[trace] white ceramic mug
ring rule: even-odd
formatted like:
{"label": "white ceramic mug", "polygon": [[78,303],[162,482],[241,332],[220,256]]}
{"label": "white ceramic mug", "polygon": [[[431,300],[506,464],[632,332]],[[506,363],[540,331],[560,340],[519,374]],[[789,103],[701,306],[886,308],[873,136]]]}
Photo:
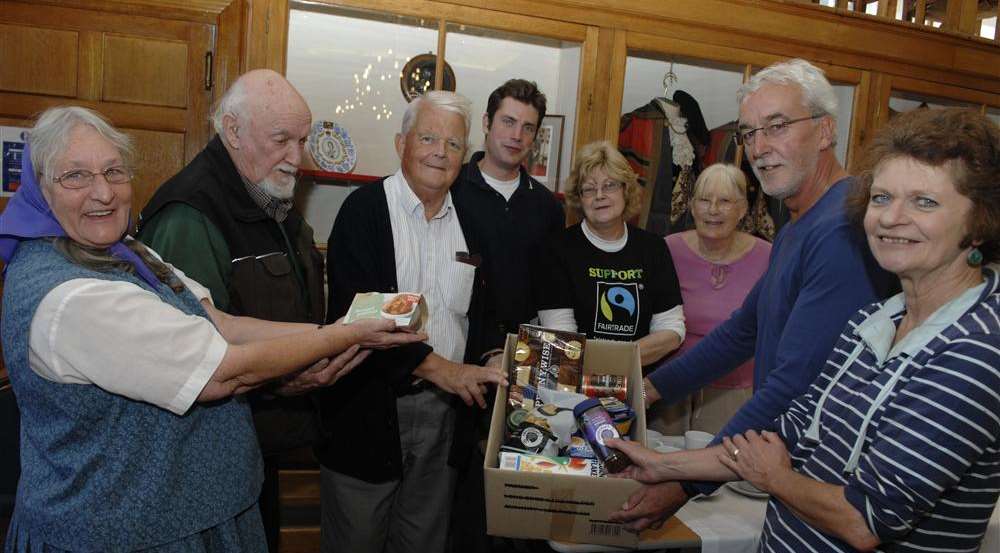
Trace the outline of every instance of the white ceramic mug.
{"label": "white ceramic mug", "polygon": [[684,445],[685,449],[698,449],[706,447],[714,438],[713,434],[707,432],[695,430],[685,432],[684,437]]}

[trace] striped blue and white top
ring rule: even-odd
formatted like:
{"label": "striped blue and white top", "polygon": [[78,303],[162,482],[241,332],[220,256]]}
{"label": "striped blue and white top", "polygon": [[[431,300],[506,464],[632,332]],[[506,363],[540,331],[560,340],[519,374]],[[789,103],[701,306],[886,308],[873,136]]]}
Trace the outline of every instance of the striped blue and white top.
{"label": "striped blue and white top", "polygon": [[[820,481],[845,486],[845,498],[863,514],[872,533],[881,539],[880,551],[945,552],[977,552],[1000,491],[1000,454],[997,437],[1000,432],[1000,287],[996,267],[984,268],[985,282],[946,304],[897,344],[892,343],[898,323],[906,311],[902,294],[861,310],[849,321],[819,377],[776,422],[780,433],[790,450],[793,466],[803,474]],[[759,550],[767,552],[852,551],[851,546],[804,523],[779,501],[771,499]]]}

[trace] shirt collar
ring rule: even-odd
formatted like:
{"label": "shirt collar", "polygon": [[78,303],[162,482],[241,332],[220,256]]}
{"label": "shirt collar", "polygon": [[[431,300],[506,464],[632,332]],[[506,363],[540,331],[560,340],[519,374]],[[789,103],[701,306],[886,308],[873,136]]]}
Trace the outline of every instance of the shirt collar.
{"label": "shirt collar", "polygon": [[[470,180],[474,181],[476,185],[485,190],[493,190],[485,179],[485,175],[479,167],[479,163],[485,156],[485,151],[474,152],[466,166],[466,170],[471,172],[473,176]],[[526,170],[523,165],[519,167],[519,183],[514,192],[526,187],[529,190],[534,190],[534,182],[527,174]]]}
{"label": "shirt collar", "polygon": [[858,326],[855,332],[868,346],[875,355],[880,365],[887,359],[903,354],[911,358],[944,329],[953,324],[978,301],[987,285],[988,280],[969,289],[939,308],[919,326],[911,331],[901,340],[893,346],[893,342],[897,329],[894,319],[905,312],[906,306],[902,292],[886,300],[880,308]]}
{"label": "shirt collar", "polygon": [[259,186],[251,182],[245,177],[241,175],[244,186],[248,194],[257,206],[261,208],[269,217],[279,223],[283,222],[286,218],[293,205],[293,200],[289,199],[285,200],[276,198],[268,194]]}
{"label": "shirt collar", "polygon": [[[425,219],[424,206],[420,199],[412,190],[401,169],[399,169],[394,175],[396,193],[395,194],[397,203],[408,215]],[[433,216],[432,219],[438,219],[446,217],[453,210],[453,205],[450,190],[446,196],[441,208],[438,213]]]}

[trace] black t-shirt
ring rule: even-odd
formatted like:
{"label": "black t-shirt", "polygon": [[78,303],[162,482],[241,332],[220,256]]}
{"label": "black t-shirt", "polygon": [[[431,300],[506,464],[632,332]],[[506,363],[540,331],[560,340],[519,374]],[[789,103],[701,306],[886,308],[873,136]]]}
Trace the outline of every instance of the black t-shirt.
{"label": "black t-shirt", "polygon": [[635,227],[628,226],[628,239],[624,248],[617,252],[604,252],[589,242],[579,224],[565,230],[552,240],[540,262],[544,280],[540,309],[573,308],[579,331],[590,337],[622,341],[633,341],[648,335],[652,314],[665,312],[682,303],[681,293],[674,266],[664,239]]}

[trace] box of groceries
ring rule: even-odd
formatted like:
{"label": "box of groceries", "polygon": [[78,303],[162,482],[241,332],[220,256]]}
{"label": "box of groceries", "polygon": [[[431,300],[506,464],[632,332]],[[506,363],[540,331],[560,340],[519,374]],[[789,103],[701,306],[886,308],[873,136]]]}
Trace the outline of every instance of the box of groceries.
{"label": "box of groceries", "polygon": [[422,328],[427,317],[427,307],[426,302],[421,294],[407,292],[393,293],[368,292],[356,294],[345,316],[344,323],[350,323],[356,320],[378,318],[394,320],[397,326],[416,331]]}
{"label": "box of groceries", "polygon": [[503,361],[509,380],[508,388],[499,388],[493,410],[484,468],[488,534],[507,537],[540,539],[634,547],[639,542],[636,534],[627,531],[622,524],[609,521],[608,516],[619,509],[640,484],[633,480],[607,476],[628,466],[628,457],[604,444],[604,437],[621,437],[645,443],[645,415],[643,407],[641,366],[638,348],[635,343],[588,339],[580,334],[522,325],[517,335],[508,335]]}

